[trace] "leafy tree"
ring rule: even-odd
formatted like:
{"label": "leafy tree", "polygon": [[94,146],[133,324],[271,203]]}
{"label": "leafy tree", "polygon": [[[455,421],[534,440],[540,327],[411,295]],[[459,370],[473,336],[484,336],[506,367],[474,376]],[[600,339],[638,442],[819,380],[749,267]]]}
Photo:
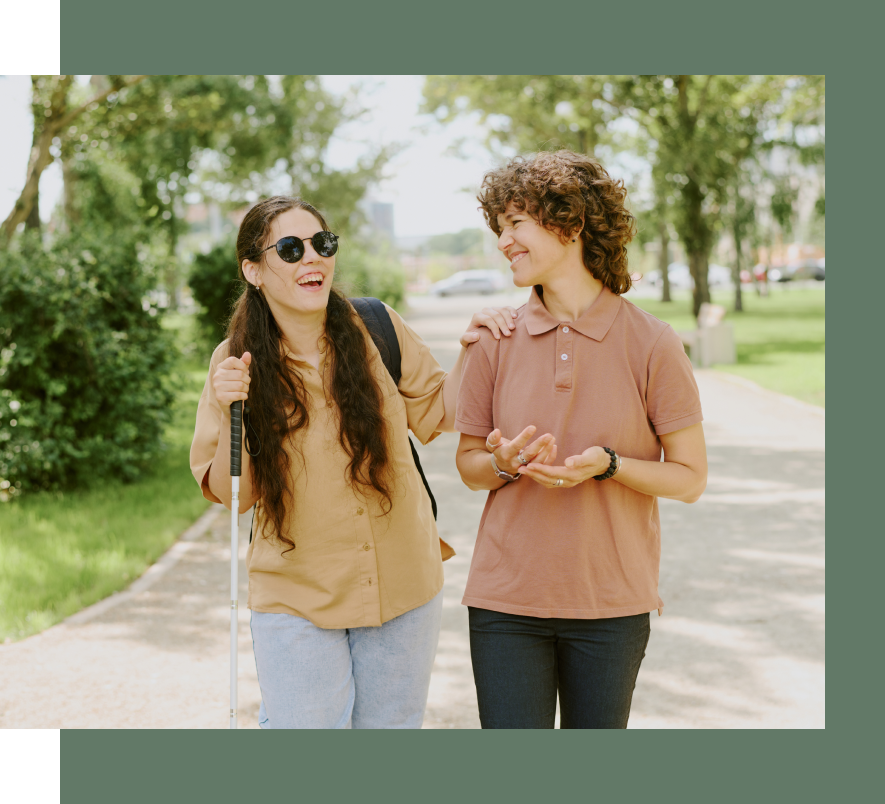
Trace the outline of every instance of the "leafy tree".
{"label": "leafy tree", "polygon": [[741,165],[761,144],[764,124],[779,90],[777,83],[764,76],[641,75],[624,77],[617,82],[617,96],[623,112],[641,124],[654,143],[653,152],[657,171],[664,176],[670,195],[679,202],[674,205],[674,224],[685,249],[694,283],[693,311],[697,316],[701,304],[710,300],[707,276],[710,252],[719,234],[722,211],[727,202],[727,188],[736,181]]}
{"label": "leafy tree", "polygon": [[[121,76],[92,76],[87,87],[74,84],[72,76],[33,76],[34,142],[27,180],[17,204],[2,226],[8,240],[33,211],[42,170],[54,159],[62,159],[65,178],[65,224],[76,227],[88,205],[77,201],[84,191],[79,183],[99,176],[90,161],[124,170],[137,180],[137,188],[129,188],[140,211],[141,223],[163,232],[172,255],[186,224],[183,218],[185,194],[196,192],[232,209],[279,189],[305,197],[325,212],[340,234],[356,231],[360,216],[358,205],[370,183],[378,179],[396,146],[391,145],[368,155],[352,170],[334,170],[325,163],[328,144],[339,126],[364,114],[353,97],[339,99],[323,89],[318,76],[283,76],[278,82],[262,75],[207,76],[203,75]],[[112,209],[107,220],[117,220]]]}
{"label": "leafy tree", "polygon": [[2,234],[8,242],[19,226],[30,218],[38,200],[39,182],[43,172],[54,159],[61,144],[74,135],[70,129],[87,111],[98,107],[104,102],[113,102],[125,95],[127,90],[144,80],[145,76],[114,76],[105,89],[92,95],[79,104],[71,98],[73,75],[58,76],[32,76],[32,110],[34,118],[34,130],[24,186],[12,210],[2,225]]}
{"label": "leafy tree", "polygon": [[[822,76],[672,75],[609,76],[429,76],[425,88],[425,108],[446,122],[461,114],[477,113],[489,129],[489,147],[507,145],[524,151],[562,147],[592,153],[602,146],[632,150],[651,161],[656,211],[662,242],[668,235],[667,223],[671,220],[685,249],[694,282],[694,313],[710,298],[707,277],[709,254],[723,226],[722,214],[729,204],[730,190],[740,180],[742,166],[773,139],[778,122],[786,119],[789,129],[782,139],[808,160],[822,159]],[[622,121],[613,126],[618,117],[633,121],[638,128],[632,130]],[[819,130],[819,136],[809,137],[809,130]]]}

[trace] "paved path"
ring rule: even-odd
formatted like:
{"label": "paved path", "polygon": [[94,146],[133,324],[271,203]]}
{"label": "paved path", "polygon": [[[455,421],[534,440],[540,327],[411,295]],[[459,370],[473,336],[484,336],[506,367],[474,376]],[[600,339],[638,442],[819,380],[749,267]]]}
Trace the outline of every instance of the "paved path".
{"label": "paved path", "polygon": [[[824,728],[824,413],[709,370],[696,374],[703,399],[711,476],[705,497],[693,506],[662,500],[663,555],[660,587],[666,605],[664,617],[652,616],[653,632],[634,698],[630,728]],[[228,518],[213,509],[145,576],[127,590],[36,636],[0,648],[0,728],[227,728],[228,698]],[[440,508],[439,531],[459,553],[447,563],[443,627],[429,698],[425,728],[479,728],[467,641],[466,610],[460,603],[484,496],[464,488],[453,465],[457,436],[445,434],[419,451]],[[415,300],[412,322],[446,367],[457,355],[457,338],[479,299]],[[248,627],[248,611],[240,610],[240,728],[256,728],[259,697]],[[245,569],[240,597],[245,600]]]}

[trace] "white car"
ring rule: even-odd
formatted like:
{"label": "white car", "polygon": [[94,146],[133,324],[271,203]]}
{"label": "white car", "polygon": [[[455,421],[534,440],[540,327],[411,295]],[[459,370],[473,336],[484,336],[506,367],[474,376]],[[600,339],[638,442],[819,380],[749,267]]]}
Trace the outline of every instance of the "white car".
{"label": "white car", "polygon": [[708,286],[712,287],[719,286],[728,286],[733,285],[732,270],[731,268],[715,264],[709,264],[708,269]]}
{"label": "white car", "polygon": [[[677,289],[690,289],[694,288],[694,282],[687,264],[673,263],[668,266],[668,275],[671,287]],[[731,272],[730,268],[711,263],[708,267],[708,285],[712,287],[728,285],[732,283]],[[643,280],[648,286],[657,287],[662,284],[660,270],[654,269],[644,275]]]}
{"label": "white car", "polygon": [[482,294],[486,295],[505,290],[507,284],[502,274],[498,271],[481,269],[459,271],[447,278],[433,284],[428,291],[433,295],[441,296],[475,294]]}
{"label": "white car", "polygon": [[[692,289],[693,283],[688,266],[678,263],[671,263],[668,267],[668,277],[671,288],[678,289]],[[659,287],[662,283],[661,274],[659,270],[655,269],[644,274],[642,281],[653,287]]]}

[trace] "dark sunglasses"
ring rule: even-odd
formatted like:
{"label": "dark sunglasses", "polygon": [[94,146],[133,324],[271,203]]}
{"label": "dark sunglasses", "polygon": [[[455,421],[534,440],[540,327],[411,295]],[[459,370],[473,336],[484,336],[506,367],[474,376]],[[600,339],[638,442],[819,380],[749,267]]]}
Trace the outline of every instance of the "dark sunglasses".
{"label": "dark sunglasses", "polygon": [[[305,251],[305,245],[303,240],[294,236],[287,236],[280,239],[277,243],[266,248],[258,254],[262,254],[268,250],[275,248],[281,259],[288,263],[297,263],[303,258]],[[320,231],[311,237],[310,241],[315,251],[322,257],[331,257],[338,251],[338,236],[328,231]]]}

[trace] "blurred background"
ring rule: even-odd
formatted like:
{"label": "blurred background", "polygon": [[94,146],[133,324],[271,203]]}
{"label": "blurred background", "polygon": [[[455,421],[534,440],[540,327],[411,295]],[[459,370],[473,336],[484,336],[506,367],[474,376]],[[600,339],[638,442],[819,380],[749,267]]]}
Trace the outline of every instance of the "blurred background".
{"label": "blurred background", "polygon": [[[825,161],[824,77],[812,75],[404,76],[93,76],[0,76],[0,277],[0,644],[17,641],[47,628],[137,579],[206,509],[189,476],[187,454],[208,358],[218,341],[239,289],[233,240],[242,215],[259,197],[275,193],[298,194],[319,208],[342,238],[337,273],[350,295],[375,295],[407,315],[421,333],[421,322],[479,309],[489,303],[521,305],[528,293],[516,288],[474,199],[484,173],[512,156],[563,147],[594,155],[626,184],[639,231],[628,252],[636,286],[626,296],[679,330],[694,363],[816,407],[824,407]],[[431,344],[443,364],[453,361],[460,318]]]}

